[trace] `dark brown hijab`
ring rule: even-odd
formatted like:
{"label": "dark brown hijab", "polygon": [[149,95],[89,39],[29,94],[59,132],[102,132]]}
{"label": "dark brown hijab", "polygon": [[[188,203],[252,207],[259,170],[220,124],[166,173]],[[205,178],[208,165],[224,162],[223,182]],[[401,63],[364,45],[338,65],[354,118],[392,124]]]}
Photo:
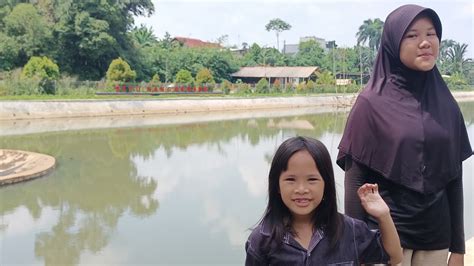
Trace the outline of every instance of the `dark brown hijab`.
{"label": "dark brown hijab", "polygon": [[438,16],[433,10],[415,5],[405,5],[396,9],[387,17],[383,31],[381,45],[376,60],[373,74],[367,85],[358,97],[350,113],[342,139],[339,146],[338,165],[344,169],[345,157],[347,156],[377,172],[387,179],[418,192],[429,193],[443,189],[447,183],[456,178],[461,178],[462,162],[473,154],[462,115],[458,106],[442,78],[436,66],[430,71],[422,72],[409,69],[402,64],[399,57],[401,41],[406,31],[417,16],[424,15],[430,17],[441,41],[442,26]]}

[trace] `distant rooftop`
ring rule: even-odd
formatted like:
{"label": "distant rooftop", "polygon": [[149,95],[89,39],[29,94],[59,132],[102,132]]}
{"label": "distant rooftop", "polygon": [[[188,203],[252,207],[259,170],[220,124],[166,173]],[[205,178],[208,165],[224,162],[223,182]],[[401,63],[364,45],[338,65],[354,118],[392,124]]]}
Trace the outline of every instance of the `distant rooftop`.
{"label": "distant rooftop", "polygon": [[202,47],[208,47],[221,48],[220,44],[216,43],[208,42],[197,39],[184,37],[174,37],[173,39],[184,45],[184,46],[189,48]]}

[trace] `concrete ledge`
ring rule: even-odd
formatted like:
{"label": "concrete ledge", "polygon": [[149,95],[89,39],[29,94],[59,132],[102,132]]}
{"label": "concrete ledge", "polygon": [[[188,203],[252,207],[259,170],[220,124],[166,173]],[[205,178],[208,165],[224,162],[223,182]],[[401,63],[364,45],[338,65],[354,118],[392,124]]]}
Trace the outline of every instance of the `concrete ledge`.
{"label": "concrete ledge", "polygon": [[44,175],[50,172],[55,167],[55,158],[51,156],[42,154],[24,151],[0,149],[0,186],[25,181],[36,178]]}
{"label": "concrete ledge", "polygon": [[197,112],[212,112],[217,111],[248,110],[324,106],[347,105],[351,105],[357,95],[351,94],[338,96],[334,95],[295,97],[278,97],[230,99],[225,98],[209,99],[169,99],[131,100],[94,100],[72,101],[0,101],[0,120],[36,119],[49,118],[113,116],[159,114],[171,114]]}

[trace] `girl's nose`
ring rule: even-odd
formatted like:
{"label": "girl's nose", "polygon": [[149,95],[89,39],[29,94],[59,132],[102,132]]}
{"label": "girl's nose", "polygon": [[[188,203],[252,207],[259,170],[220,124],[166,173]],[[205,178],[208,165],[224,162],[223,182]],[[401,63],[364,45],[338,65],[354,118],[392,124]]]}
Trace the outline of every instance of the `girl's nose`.
{"label": "girl's nose", "polygon": [[296,193],[305,193],[309,192],[309,190],[304,184],[301,184],[297,185],[297,186],[295,190]]}
{"label": "girl's nose", "polygon": [[419,46],[421,49],[427,48],[431,47],[431,44],[428,40],[424,39],[426,40],[422,40]]}

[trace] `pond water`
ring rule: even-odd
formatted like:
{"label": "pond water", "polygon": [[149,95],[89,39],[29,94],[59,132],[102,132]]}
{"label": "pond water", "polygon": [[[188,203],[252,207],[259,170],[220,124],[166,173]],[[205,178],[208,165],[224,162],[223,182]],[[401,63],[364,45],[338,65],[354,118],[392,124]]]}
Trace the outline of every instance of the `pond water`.
{"label": "pond water", "polygon": [[[332,112],[195,123],[180,125],[151,125],[140,127],[57,131],[50,127],[50,132],[6,135],[0,138],[0,147],[25,150],[53,155],[59,164],[52,174],[32,181],[0,188],[0,265],[23,264],[46,264],[77,265],[81,264],[112,265],[123,264],[242,265],[245,257],[244,244],[251,229],[261,216],[266,203],[266,180],[271,159],[278,145],[286,138],[297,135],[308,135],[322,140],[330,151],[334,161],[347,113]],[[472,196],[474,189],[474,158],[464,162],[465,215],[466,239],[474,237],[474,200]],[[471,141],[474,145],[474,102],[461,104]],[[343,210],[343,172],[335,166],[338,195],[339,209]]]}

